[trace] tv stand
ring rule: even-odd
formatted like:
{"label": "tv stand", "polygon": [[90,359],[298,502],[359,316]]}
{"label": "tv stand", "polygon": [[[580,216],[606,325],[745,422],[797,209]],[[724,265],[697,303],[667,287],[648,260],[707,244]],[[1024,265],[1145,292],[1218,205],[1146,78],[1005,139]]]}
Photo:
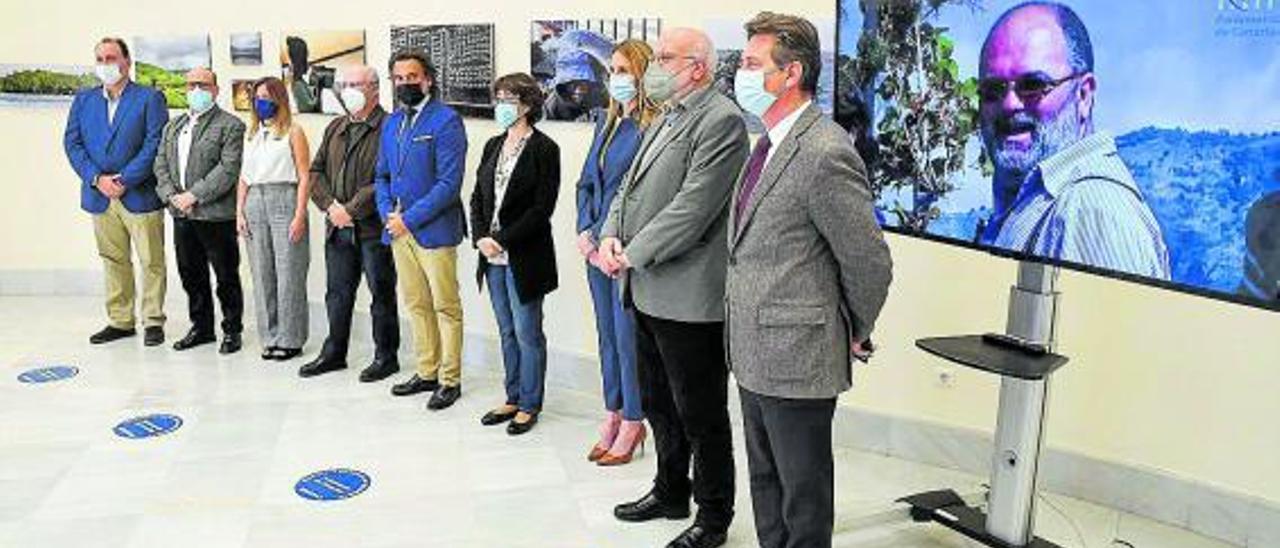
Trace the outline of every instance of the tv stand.
{"label": "tv stand", "polygon": [[909,515],[917,522],[936,522],[985,545],[997,548],[1059,548],[1056,544],[1034,536],[1034,526],[1037,480],[1051,375],[1069,361],[1066,357],[1053,353],[1058,294],[1056,290],[1057,268],[1037,263],[1020,262],[1017,286],[1011,289],[1006,333],[927,338],[917,341],[917,346],[931,354],[962,365],[1001,376],[998,418],[995,432],[987,513],[969,504],[952,490],[931,491],[900,498],[899,502],[910,505]]}

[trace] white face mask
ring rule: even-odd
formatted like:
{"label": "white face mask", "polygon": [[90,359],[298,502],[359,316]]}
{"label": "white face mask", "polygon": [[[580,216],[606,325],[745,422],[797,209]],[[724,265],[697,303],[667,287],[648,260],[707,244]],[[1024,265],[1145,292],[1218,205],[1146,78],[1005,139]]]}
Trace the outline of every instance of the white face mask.
{"label": "white face mask", "polygon": [[340,98],[343,105],[349,115],[354,115],[362,110],[367,105],[367,99],[364,93],[358,89],[354,88],[344,88],[340,93]]}
{"label": "white face mask", "polygon": [[123,76],[118,65],[112,64],[97,64],[95,67],[95,75],[104,85],[109,87],[114,85],[120,81]]}

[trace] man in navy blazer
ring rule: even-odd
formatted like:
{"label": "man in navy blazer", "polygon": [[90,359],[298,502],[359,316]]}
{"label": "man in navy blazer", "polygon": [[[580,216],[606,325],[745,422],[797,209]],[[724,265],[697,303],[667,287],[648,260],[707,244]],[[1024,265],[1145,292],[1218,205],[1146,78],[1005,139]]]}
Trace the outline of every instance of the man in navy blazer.
{"label": "man in navy blazer", "polygon": [[387,227],[382,241],[391,245],[402,296],[410,314],[417,351],[417,371],[410,379],[391,388],[394,395],[405,396],[432,390],[428,408],[436,411],[450,406],[461,396],[462,310],[457,277],[457,247],[464,238],[465,224],[460,194],[467,149],[465,129],[461,118],[439,99],[435,68],[425,54],[410,49],[393,55],[390,66],[398,109],[383,123],[375,181],[377,208]]}
{"label": "man in navy blazer", "polygon": [[157,195],[153,164],[168,116],[165,98],[159,91],[132,83],[129,77],[131,59],[126,42],[117,38],[103,38],[95,48],[95,71],[103,86],[83,90],[74,99],[65,129],[64,146],[67,156],[81,183],[81,207],[93,216],[96,243],[105,269],[108,326],[90,338],[91,343],[100,344],[135,335],[135,287],[131,248],[136,251],[143,272],[142,317],[147,347],[163,344],[163,305],[166,287],[163,204]]}

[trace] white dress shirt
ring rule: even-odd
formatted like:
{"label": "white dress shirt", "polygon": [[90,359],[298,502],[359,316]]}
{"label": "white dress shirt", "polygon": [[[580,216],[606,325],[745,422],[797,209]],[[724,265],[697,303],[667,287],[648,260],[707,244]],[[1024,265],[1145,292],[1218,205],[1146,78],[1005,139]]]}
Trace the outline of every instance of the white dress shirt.
{"label": "white dress shirt", "polygon": [[114,117],[120,102],[120,98],[123,94],[123,87],[119,96],[113,98],[107,88],[104,85],[103,90],[103,95],[106,100],[108,115],[108,125],[114,125]]}
{"label": "white dress shirt", "polygon": [[180,187],[187,191],[186,173],[190,150],[193,138],[193,130],[203,115],[209,112],[208,110],[203,113],[197,114],[190,114],[184,126],[179,132],[177,144],[178,149],[179,183]]}
{"label": "white dress shirt", "polygon": [[766,169],[773,156],[805,110],[807,110],[812,103],[811,99],[800,105],[797,109],[781,120],[773,127],[767,130],[767,134],[769,139],[770,145],[765,162],[761,169],[761,174]]}

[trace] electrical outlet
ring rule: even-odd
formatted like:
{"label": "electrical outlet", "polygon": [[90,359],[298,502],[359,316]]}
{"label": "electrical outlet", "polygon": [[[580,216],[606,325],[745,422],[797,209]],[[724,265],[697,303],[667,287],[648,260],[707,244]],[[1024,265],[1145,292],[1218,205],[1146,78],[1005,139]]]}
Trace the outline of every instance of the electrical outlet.
{"label": "electrical outlet", "polygon": [[945,388],[950,388],[954,387],[955,381],[955,372],[953,367],[945,365],[939,365],[935,367],[935,372],[937,380],[939,386]]}

